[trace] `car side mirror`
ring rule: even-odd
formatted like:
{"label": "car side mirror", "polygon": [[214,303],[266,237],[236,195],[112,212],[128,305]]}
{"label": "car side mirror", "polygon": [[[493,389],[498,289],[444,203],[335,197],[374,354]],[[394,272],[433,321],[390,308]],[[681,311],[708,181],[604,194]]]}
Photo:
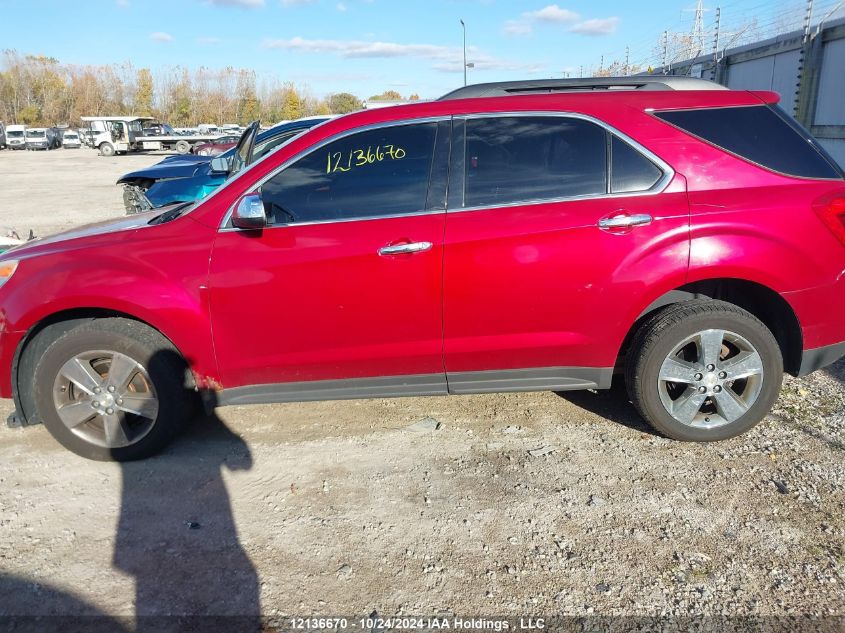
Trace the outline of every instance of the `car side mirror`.
{"label": "car side mirror", "polygon": [[232,225],[238,228],[249,230],[261,229],[267,226],[267,216],[260,195],[256,194],[250,194],[242,197],[235,205],[232,215]]}
{"label": "car side mirror", "polygon": [[212,172],[221,173],[226,173],[229,171],[230,167],[229,161],[227,157],[217,157],[212,159],[210,163],[210,167]]}

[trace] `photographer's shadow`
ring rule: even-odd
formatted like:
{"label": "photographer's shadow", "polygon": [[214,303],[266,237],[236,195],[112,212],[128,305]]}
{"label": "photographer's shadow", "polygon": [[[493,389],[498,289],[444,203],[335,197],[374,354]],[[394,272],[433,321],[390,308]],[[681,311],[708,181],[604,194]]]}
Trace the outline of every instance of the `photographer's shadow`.
{"label": "photographer's shadow", "polygon": [[246,443],[229,429],[220,418],[213,414],[199,420],[162,455],[143,461],[122,463],[122,494],[113,561],[114,567],[135,578],[137,630],[155,631],[186,630],[186,623],[210,616],[219,617],[220,631],[260,631],[260,602],[257,572],[240,541],[222,471],[250,470],[252,466],[252,456]]}

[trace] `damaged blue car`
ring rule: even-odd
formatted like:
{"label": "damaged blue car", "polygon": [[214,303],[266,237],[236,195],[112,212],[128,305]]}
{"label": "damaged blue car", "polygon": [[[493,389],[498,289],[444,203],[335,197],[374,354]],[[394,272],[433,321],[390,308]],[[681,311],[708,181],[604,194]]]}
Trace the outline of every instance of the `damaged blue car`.
{"label": "damaged blue car", "polygon": [[[258,122],[251,124],[244,132],[237,146],[217,157],[189,155],[176,155],[168,157],[151,167],[125,174],[116,183],[124,187],[123,198],[127,214],[137,213],[176,203],[189,202],[204,198],[222,184],[238,170],[252,163],[296,136],[320,123],[326,121],[330,117],[312,117],[281,124],[257,134]],[[236,155],[245,156],[246,160],[232,160]]]}

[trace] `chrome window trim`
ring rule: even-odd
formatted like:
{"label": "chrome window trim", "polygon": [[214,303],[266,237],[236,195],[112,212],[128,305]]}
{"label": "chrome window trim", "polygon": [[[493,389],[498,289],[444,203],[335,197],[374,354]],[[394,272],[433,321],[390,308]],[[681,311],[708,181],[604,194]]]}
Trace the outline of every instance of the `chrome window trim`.
{"label": "chrome window trim", "polygon": [[[452,120],[452,115],[440,115],[440,116],[405,119],[375,123],[348,129],[326,138],[294,155],[255,184],[254,189],[258,189],[266,182],[295,162],[333,142],[358,133],[384,128],[416,124],[435,123]],[[357,218],[334,219],[271,225],[267,225],[266,229],[273,229],[296,226],[370,220],[438,213],[443,213],[443,211],[417,211],[408,213],[396,214],[388,216],[364,216]],[[236,201],[230,207],[224,215],[219,228],[220,231],[232,230],[237,231],[242,230],[229,225]],[[260,162],[268,158],[265,156]]]}
{"label": "chrome window trim", "polygon": [[[350,218],[319,220],[282,224],[270,225],[261,230],[268,230],[272,229],[327,224],[335,224],[379,220],[440,214],[445,214],[446,210],[428,210],[396,214]],[[221,226],[217,232],[238,232],[250,229],[242,229],[232,226]]]}
{"label": "chrome window trim", "polygon": [[648,159],[661,170],[663,176],[647,190],[627,192],[591,194],[550,198],[540,198],[528,199],[498,204],[477,205],[452,209],[447,209],[447,213],[453,213],[534,205],[551,204],[573,201],[635,197],[656,195],[662,193],[673,179],[676,173],[672,167],[657,155],[626,134],[598,118],[581,113],[557,111],[518,111],[514,112],[503,112],[456,115],[454,120],[466,120],[482,118],[499,118],[523,116],[528,117],[554,117],[578,119],[593,123],[627,143],[636,151]]}
{"label": "chrome window trim", "polygon": [[[544,111],[532,110],[476,113],[438,116],[382,122],[349,129],[331,136],[291,157],[276,169],[262,179],[255,185],[256,189],[293,163],[306,155],[318,150],[328,144],[354,134],[380,128],[421,123],[434,123],[451,120],[464,120],[484,118],[531,117],[553,117],[579,119],[593,123],[619,138],[653,163],[662,171],[663,175],[651,188],[641,191],[612,193],[590,194],[552,198],[529,199],[493,205],[483,205],[446,209],[445,213],[453,213],[534,205],[551,204],[574,201],[636,197],[656,195],[663,192],[676,175],[675,170],[661,158],[628,135],[598,118],[581,113],[548,110]],[[270,229],[321,224],[355,222],[444,213],[441,209],[398,214],[354,218],[334,219],[273,225],[265,228]],[[243,230],[230,225],[231,217],[235,204],[233,203],[224,216],[218,230],[222,232],[237,231]]]}

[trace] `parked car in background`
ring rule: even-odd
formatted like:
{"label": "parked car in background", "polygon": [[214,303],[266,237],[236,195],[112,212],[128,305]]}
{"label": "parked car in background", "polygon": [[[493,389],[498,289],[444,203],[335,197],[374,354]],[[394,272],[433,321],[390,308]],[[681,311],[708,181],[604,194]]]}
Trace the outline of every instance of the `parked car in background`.
{"label": "parked car in background", "polygon": [[82,228],[18,247],[1,256],[0,397],[13,397],[22,421],[42,421],[58,443],[87,458],[122,461],[147,457],[168,444],[203,400],[207,406],[349,398],[608,388],[623,375],[635,409],[659,432],[677,440],[715,442],[752,429],[768,412],[778,396],[784,372],[802,376],[845,356],[845,174],[811,136],[778,106],[775,92],[733,91],[686,77],[643,77],[516,82],[468,87],[437,101],[350,113],[309,130],[250,166],[250,129],[227,163],[238,174],[204,200]]}
{"label": "parked car in background", "polygon": [[48,128],[42,128],[32,127],[26,129],[25,133],[26,143],[26,149],[31,150],[46,150],[53,149],[54,143],[55,143],[53,135],[48,133]]}
{"label": "parked car in background", "polygon": [[[171,156],[151,167],[125,174],[117,182],[124,187],[123,195],[126,212],[130,214],[148,210],[179,202],[193,201],[207,196],[230,177],[230,162],[234,154],[234,148],[217,157],[213,165],[211,156]],[[257,160],[306,130],[327,120],[327,117],[313,117],[299,120],[272,128],[257,135],[251,160]]]}
{"label": "parked car in background", "polygon": [[17,149],[21,150],[26,149],[26,138],[25,134],[27,127],[26,125],[15,124],[6,126],[6,142],[9,149]]}
{"label": "parked car in background", "polygon": [[192,153],[201,156],[216,156],[234,147],[238,142],[241,136],[228,135],[203,143],[199,143],[193,146]]}
{"label": "parked car in background", "polygon": [[62,139],[62,146],[67,149],[79,149],[82,144],[79,134],[73,130],[68,130],[63,133]]}
{"label": "parked car in background", "polygon": [[199,133],[209,135],[219,135],[223,133],[220,127],[214,124],[199,124],[197,127]]}
{"label": "parked car in background", "polygon": [[171,126],[165,123],[155,122],[145,122],[143,126],[143,136],[150,136],[176,135],[178,133]]}
{"label": "parked car in background", "polygon": [[1,121],[0,124],[0,149],[6,149],[7,145],[7,142],[5,126]]}

